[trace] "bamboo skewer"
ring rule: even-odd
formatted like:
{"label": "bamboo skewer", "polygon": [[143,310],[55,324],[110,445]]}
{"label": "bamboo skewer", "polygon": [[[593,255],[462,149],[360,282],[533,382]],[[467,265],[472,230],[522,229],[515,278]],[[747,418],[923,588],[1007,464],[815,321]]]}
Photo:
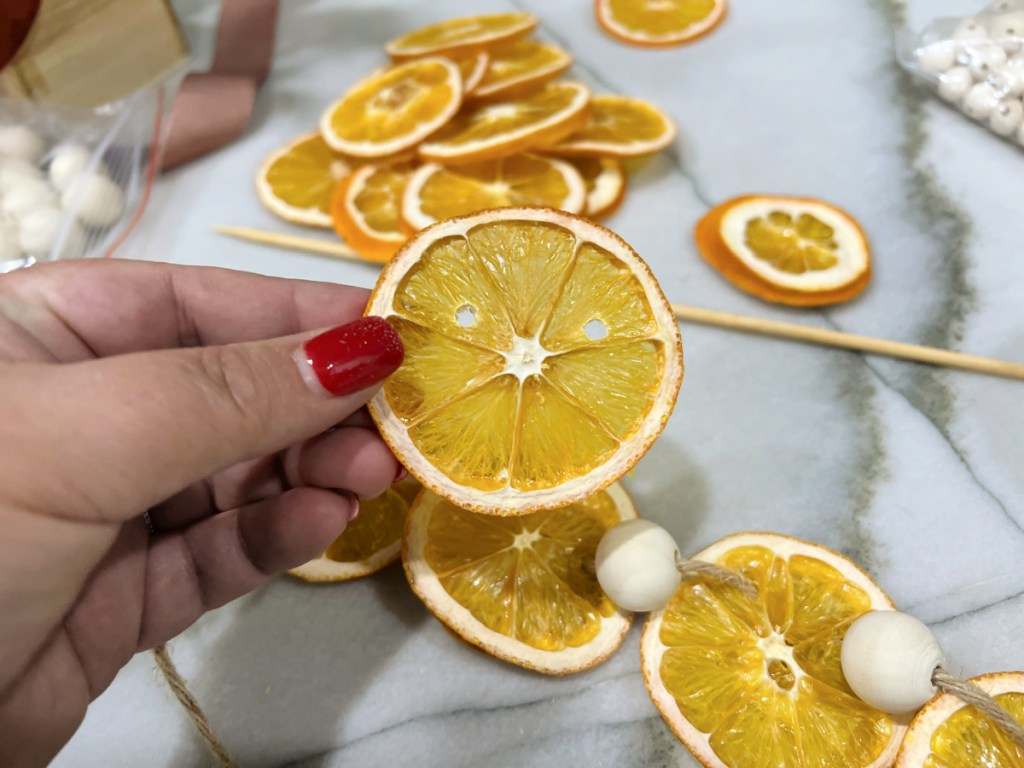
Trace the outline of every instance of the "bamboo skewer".
{"label": "bamboo skewer", "polygon": [[[673,304],[672,309],[677,318],[684,321],[883,356],[937,366],[953,368],[1024,381],[1024,364],[941,349],[848,333],[682,305]],[[220,226],[213,228],[217,233],[265,245],[307,252],[379,266],[374,262],[363,260],[348,246],[319,239],[238,227]]]}

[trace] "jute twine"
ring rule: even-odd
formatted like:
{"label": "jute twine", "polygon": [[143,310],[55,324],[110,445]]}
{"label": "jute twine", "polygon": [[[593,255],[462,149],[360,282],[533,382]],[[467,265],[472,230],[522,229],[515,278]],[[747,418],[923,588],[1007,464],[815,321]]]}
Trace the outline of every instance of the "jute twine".
{"label": "jute twine", "polygon": [[676,551],[676,568],[684,580],[703,576],[723,584],[737,588],[753,599],[757,597],[758,591],[754,583],[740,574],[717,565],[699,560],[685,559]]}
{"label": "jute twine", "polygon": [[942,692],[950,694],[976,709],[988,717],[1009,736],[1013,739],[1020,748],[1024,749],[1024,727],[988,694],[974,683],[951,675],[940,666],[933,672],[932,683]]}
{"label": "jute twine", "polygon": [[232,758],[217,736],[205,714],[181,677],[168,653],[166,645],[161,645],[152,650],[157,665],[165,680],[213,756],[219,768],[238,768],[238,765]]}

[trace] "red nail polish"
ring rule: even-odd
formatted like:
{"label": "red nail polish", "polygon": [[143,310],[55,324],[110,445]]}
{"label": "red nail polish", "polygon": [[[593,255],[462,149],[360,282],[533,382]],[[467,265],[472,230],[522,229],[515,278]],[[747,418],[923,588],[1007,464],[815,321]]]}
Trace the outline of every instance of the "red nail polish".
{"label": "red nail polish", "polygon": [[310,340],[303,347],[305,357],[321,385],[333,395],[349,395],[378,383],[400,366],[404,357],[404,350],[400,337],[391,325],[381,317],[369,316],[332,329]]}
{"label": "red nail polish", "polygon": [[395,476],[393,480],[393,484],[400,482],[409,476],[408,470],[403,466],[399,463],[398,469]]}

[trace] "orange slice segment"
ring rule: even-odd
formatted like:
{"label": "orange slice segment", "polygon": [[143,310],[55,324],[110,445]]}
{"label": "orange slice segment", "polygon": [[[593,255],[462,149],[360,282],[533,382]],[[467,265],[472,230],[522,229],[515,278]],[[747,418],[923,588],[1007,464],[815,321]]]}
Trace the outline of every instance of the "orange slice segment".
{"label": "orange slice segment", "polygon": [[421,229],[439,220],[492,208],[527,205],[536,205],[562,209],[574,213],[582,213],[586,200],[585,184],[577,171],[568,163],[534,155],[523,154],[500,159],[447,167],[432,163],[423,166],[413,174],[402,201],[402,216],[412,229]]}
{"label": "orange slice segment", "polygon": [[869,610],[893,609],[890,600],[864,572],[844,557],[821,546],[775,534],[745,533],[727,537],[693,557],[742,573],[758,587],[758,599],[751,599],[734,587],[701,578],[684,581],[664,610],[650,614],[641,638],[641,663],[645,682],[652,699],[675,734],[706,768],[745,768],[752,765],[797,768],[881,768],[892,764],[905,730],[905,720],[872,709],[854,696],[843,679],[839,654],[843,635],[853,620]]}
{"label": "orange slice segment", "polygon": [[627,184],[625,171],[622,162],[614,157],[576,157],[566,159],[580,173],[586,188],[586,198],[585,213],[589,218],[597,220],[610,216],[617,210],[624,198]]}
{"label": "orange slice segment", "polygon": [[865,234],[852,216],[831,204],[811,199],[780,196],[744,196],[727,201],[715,207],[698,223],[695,233],[698,248],[704,258],[735,286],[764,300],[798,306],[820,306],[849,300],[863,291],[871,276],[870,248]]}
{"label": "orange slice segment", "polygon": [[[1024,751],[988,717],[951,694],[943,694],[936,697],[917,713],[910,726],[899,753],[895,768],[956,768],[972,766],[985,766],[989,768],[1019,768],[1024,765]],[[970,680],[991,696],[1018,721],[1024,724],[1024,672],[1006,672],[983,675]]]}
{"label": "orange slice segment", "polygon": [[594,571],[595,550],[603,534],[619,521],[637,517],[633,504],[620,485],[614,484],[604,491],[564,508],[511,518],[496,518],[467,511],[428,491],[421,495],[410,512],[403,541],[403,561],[412,588],[439,620],[466,642],[498,658],[547,674],[568,674],[592,667],[607,658],[620,646],[631,623],[631,615],[617,609],[599,588]]}
{"label": "orange slice segment", "polygon": [[580,132],[569,137],[551,148],[551,152],[565,156],[571,155],[631,157],[653,153],[670,145],[676,136],[676,129],[672,120],[654,105],[639,99],[616,95],[600,95],[592,98],[590,103],[591,109],[587,123]]}
{"label": "orange slice segment", "polygon": [[607,229],[574,215],[545,208],[502,208],[440,222],[413,236],[383,270],[366,312],[392,319],[406,346],[405,363],[370,402],[371,414],[397,457],[425,486],[463,508],[500,515],[521,514],[573,503],[605,487],[631,469],[661,432],[674,405],[683,374],[681,342],[672,311],[649,269],[629,246]]}
{"label": "orange slice segment", "polygon": [[320,122],[320,130],[327,144],[338,152],[357,157],[378,158],[395,154],[415,145],[446,123],[458,110],[462,97],[462,77],[457,66],[446,58],[435,57],[416,60],[379,70],[358,83],[323,113]]}
{"label": "orange slice segment", "polygon": [[528,13],[515,12],[450,19],[421,28],[388,42],[385,47],[386,52],[395,60],[415,58],[431,55],[463,56],[523,37],[534,29],[538,23],[537,18]]}
{"label": "orange slice segment", "polygon": [[394,165],[366,165],[353,172],[337,189],[332,206],[333,223],[336,232],[364,258],[375,261],[387,261],[407,239],[401,225],[400,211],[402,196],[413,170],[413,164],[406,163]]}
{"label": "orange slice segment", "polygon": [[445,164],[463,163],[508,156],[536,147],[553,144],[582,128],[587,121],[589,92],[582,84],[571,82],[549,83],[539,92],[514,100],[471,105],[464,109],[447,125],[428,141],[420,145],[419,152],[424,159]]}
{"label": "orange slice segment", "polygon": [[456,60],[463,82],[463,96],[473,93],[484,77],[490,63],[490,56],[485,52],[480,52],[474,55]]}
{"label": "orange slice segment", "polygon": [[331,226],[330,204],[336,185],[349,174],[351,169],[348,163],[328,146],[318,132],[303,134],[274,152],[261,165],[256,176],[256,188],[259,199],[271,212],[290,222],[323,227]]}
{"label": "orange slice segment", "polygon": [[568,70],[572,64],[572,57],[560,48],[529,40],[521,40],[492,51],[490,63],[481,81],[474,91],[474,97],[490,99],[503,98],[535,88]]}
{"label": "orange slice segment", "polygon": [[600,25],[609,33],[623,41],[644,46],[670,46],[688,42],[707,34],[723,20],[727,7],[726,0],[595,0],[595,15]]}
{"label": "orange slice segment", "polygon": [[383,495],[374,499],[361,501],[359,514],[321,556],[289,571],[290,575],[311,582],[340,582],[364,577],[380,570],[397,560],[400,555],[402,532],[410,504],[421,486],[414,480],[409,478],[389,488]]}

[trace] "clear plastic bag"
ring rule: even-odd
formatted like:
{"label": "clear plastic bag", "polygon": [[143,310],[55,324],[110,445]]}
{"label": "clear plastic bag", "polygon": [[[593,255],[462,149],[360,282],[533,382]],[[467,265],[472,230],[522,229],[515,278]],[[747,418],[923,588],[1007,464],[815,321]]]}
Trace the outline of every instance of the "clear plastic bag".
{"label": "clear plastic bag", "polygon": [[897,52],[901,64],[912,73],[931,84],[936,93],[967,116],[1000,136],[1024,146],[1024,0],[995,0],[974,16],[936,19],[920,34],[903,36],[897,40]]}
{"label": "clear plastic bag", "polygon": [[0,273],[49,260],[109,256],[127,235],[146,204],[157,168],[166,107],[165,88],[160,86],[140,90],[124,100],[89,109],[66,108],[19,99],[0,99]]}

